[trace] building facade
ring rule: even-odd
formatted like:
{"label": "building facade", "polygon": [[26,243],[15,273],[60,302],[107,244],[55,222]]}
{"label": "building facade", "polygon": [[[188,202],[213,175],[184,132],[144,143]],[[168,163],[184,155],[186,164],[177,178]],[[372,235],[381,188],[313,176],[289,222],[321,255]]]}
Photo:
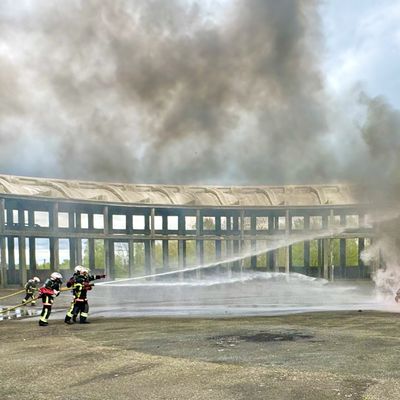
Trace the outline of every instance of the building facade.
{"label": "building facade", "polygon": [[[35,178],[0,175],[0,277],[2,286],[21,285],[32,275],[44,277],[55,270],[70,274],[76,264],[87,264],[91,269],[102,270],[111,278],[147,276],[152,279],[188,276],[199,279],[210,273],[230,273],[243,270],[293,272],[329,279],[368,279],[375,266],[365,265],[359,256],[374,238],[375,228],[368,224],[369,207],[355,199],[352,187],[344,185],[282,186],[206,186],[138,185]],[[48,244],[48,263],[38,259],[38,242]],[[124,250],[123,265],[117,262],[116,251]],[[63,261],[60,257],[60,245],[67,256]]]}

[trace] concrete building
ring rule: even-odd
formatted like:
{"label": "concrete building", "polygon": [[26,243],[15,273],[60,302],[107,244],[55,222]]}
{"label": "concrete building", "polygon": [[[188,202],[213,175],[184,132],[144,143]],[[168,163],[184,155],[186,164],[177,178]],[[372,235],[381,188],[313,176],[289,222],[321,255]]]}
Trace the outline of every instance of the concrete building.
{"label": "concrete building", "polygon": [[[179,270],[178,277],[190,274],[199,278],[204,274],[219,271],[231,272],[246,269],[264,271],[296,272],[327,278],[369,278],[372,266],[365,266],[359,256],[374,237],[374,227],[367,225],[368,205],[357,201],[352,187],[344,185],[283,186],[201,186],[151,185],[93,182],[0,175],[0,274],[2,286],[21,284],[31,275],[47,276],[52,270],[60,270],[60,241],[68,248],[68,263],[61,266],[61,272],[68,275],[75,266],[84,262],[93,269],[103,270],[112,278],[162,273]],[[116,269],[115,249],[122,242],[126,251],[126,268],[122,272]],[[38,240],[47,240],[49,252],[49,265],[41,264],[37,256]],[[356,246],[357,256],[349,262],[348,252],[349,244]],[[96,246],[100,242],[102,250],[102,264],[96,256]],[[206,264],[207,268],[184,272],[181,270]]]}

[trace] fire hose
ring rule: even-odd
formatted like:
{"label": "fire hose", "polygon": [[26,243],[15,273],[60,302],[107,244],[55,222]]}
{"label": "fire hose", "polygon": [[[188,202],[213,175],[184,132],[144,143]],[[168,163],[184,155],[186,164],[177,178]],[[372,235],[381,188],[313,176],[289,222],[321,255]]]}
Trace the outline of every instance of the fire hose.
{"label": "fire hose", "polygon": [[0,300],[1,300],[11,297],[15,295],[20,294],[26,291],[24,290],[26,289],[21,289],[23,290],[20,290],[11,294],[1,297],[0,296]]}
{"label": "fire hose", "polygon": [[[40,299],[40,296],[36,296],[31,299],[19,304],[18,305],[6,308],[7,309],[0,310],[0,314],[4,314],[8,312],[24,306],[30,303],[39,299]],[[61,292],[72,290],[69,288],[61,288],[60,291]],[[14,295],[18,293],[25,292],[25,290],[23,290],[13,294]],[[10,297],[11,295],[10,296],[6,296],[6,297]]]}

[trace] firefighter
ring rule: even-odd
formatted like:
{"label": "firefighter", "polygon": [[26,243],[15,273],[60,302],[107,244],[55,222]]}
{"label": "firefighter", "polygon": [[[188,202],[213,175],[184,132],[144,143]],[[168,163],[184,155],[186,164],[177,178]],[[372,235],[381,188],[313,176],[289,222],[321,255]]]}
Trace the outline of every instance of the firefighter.
{"label": "firefighter", "polygon": [[[86,286],[90,288],[87,290],[91,290],[94,285],[94,283],[89,283],[92,281],[100,279],[103,279],[107,276],[104,274],[92,275],[90,274],[90,270],[85,268],[82,272],[85,278],[85,280]],[[83,312],[80,313],[80,323],[88,323],[87,319],[89,311],[89,304],[87,298],[84,307]]]}
{"label": "firefighter", "polygon": [[77,277],[81,275],[81,271],[85,268],[83,266],[79,265],[77,265],[74,269],[74,273],[72,277],[70,278],[66,284],[66,285],[68,288],[72,288],[74,284]]}
{"label": "firefighter", "polygon": [[[80,303],[80,297],[82,297],[81,289],[82,289],[81,285],[84,280],[84,276],[82,272],[84,267],[80,265],[76,265],[73,276],[69,279],[67,283],[67,287],[72,289],[73,299],[72,299],[70,307],[67,312],[65,319],[65,323],[70,324],[76,321],[77,315],[81,306],[77,303]],[[72,318],[73,322],[70,322]]]}
{"label": "firefighter", "polygon": [[50,277],[45,281],[43,286],[39,290],[39,297],[42,299],[43,305],[39,321],[39,326],[48,326],[48,320],[50,316],[52,307],[54,301],[54,297],[59,295],[62,282],[62,275],[57,272],[53,272]]}
{"label": "firefighter", "polygon": [[87,319],[88,316],[89,306],[87,298],[87,292],[93,288],[94,284],[90,282],[97,279],[105,278],[105,275],[90,275],[88,269],[82,267],[79,272],[79,274],[74,279],[73,290],[73,294],[74,298],[70,308],[67,313],[64,321],[68,324],[73,324],[77,319],[79,314],[79,322],[83,324],[91,323]]}
{"label": "firefighter", "polygon": [[[74,269],[74,273],[73,275],[68,281],[66,285],[69,288],[73,289],[73,287],[77,279],[80,279],[77,277],[84,276],[80,273],[84,268],[83,266],[79,265],[77,265]],[[74,296],[71,302],[70,308],[67,312],[67,316],[72,317],[74,323],[76,320],[77,316],[73,314],[73,311],[75,303],[75,296]],[[74,294],[74,292],[72,289],[72,293]],[[64,322],[68,323],[67,320]]]}
{"label": "firefighter", "polygon": [[36,303],[36,299],[34,299],[34,295],[37,290],[37,284],[40,283],[40,279],[36,276],[31,279],[28,280],[25,285],[25,290],[26,294],[24,299],[23,299],[22,303],[25,304],[29,301],[33,307]]}

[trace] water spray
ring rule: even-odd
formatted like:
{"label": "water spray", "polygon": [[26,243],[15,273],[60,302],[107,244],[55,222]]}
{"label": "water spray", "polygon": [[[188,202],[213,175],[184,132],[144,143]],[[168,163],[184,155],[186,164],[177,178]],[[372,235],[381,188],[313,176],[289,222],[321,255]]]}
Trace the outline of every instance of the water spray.
{"label": "water spray", "polygon": [[250,251],[234,256],[227,258],[223,260],[219,260],[209,263],[181,269],[151,274],[135,277],[115,280],[96,284],[96,286],[103,285],[111,285],[117,283],[143,280],[158,277],[165,276],[206,269],[242,260],[249,257],[264,254],[264,253],[294,244],[307,240],[321,239],[327,237],[331,238],[344,232],[348,229],[344,227],[335,227],[317,234],[313,233],[298,235],[284,235],[284,237],[275,238],[271,238],[275,243],[254,251]]}

